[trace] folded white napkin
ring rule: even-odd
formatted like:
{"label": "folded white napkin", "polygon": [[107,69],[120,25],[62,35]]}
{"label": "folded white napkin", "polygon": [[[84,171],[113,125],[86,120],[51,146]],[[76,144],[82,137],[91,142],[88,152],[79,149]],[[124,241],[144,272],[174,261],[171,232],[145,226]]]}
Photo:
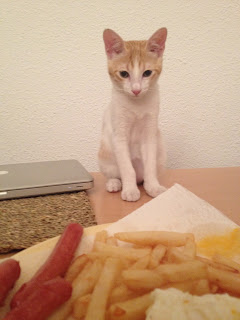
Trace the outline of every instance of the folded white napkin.
{"label": "folded white napkin", "polygon": [[[106,228],[110,236],[111,235],[117,232],[126,231],[139,231],[156,230],[184,232],[189,232],[194,233],[196,241],[197,241],[206,236],[220,234],[227,232],[239,226],[218,210],[205,201],[201,199],[185,188],[178,184],[177,183],[165,192],[145,204],[127,216],[112,224]],[[87,253],[92,247],[94,236],[88,236],[83,238],[77,254]]]}
{"label": "folded white napkin", "polygon": [[157,197],[153,199],[132,213],[109,226],[107,229],[110,234],[121,231],[159,230],[183,232],[193,232],[197,241],[203,237],[213,234],[220,234],[237,227],[238,225],[225,216],[225,215],[205,201],[201,199],[191,192],[178,184],[175,185]]}

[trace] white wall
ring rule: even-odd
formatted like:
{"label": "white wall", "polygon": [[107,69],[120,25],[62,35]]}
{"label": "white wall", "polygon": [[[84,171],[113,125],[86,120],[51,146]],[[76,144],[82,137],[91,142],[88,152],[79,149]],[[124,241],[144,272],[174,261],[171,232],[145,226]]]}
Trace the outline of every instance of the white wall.
{"label": "white wall", "polygon": [[146,39],[161,26],[167,27],[169,34],[165,53],[163,74],[160,81],[161,89],[161,116],[160,121],[164,134],[168,150],[168,168],[237,166],[240,162],[240,0],[186,0],[182,1],[138,0],[123,0],[119,1],[101,0],[40,0],[2,0],[0,4],[1,33],[0,56],[0,164],[18,162],[75,158],[79,160],[91,171],[97,171],[97,156],[103,111],[109,100],[110,84],[106,68],[106,60],[102,38],[103,28],[111,28],[118,32],[125,40]]}

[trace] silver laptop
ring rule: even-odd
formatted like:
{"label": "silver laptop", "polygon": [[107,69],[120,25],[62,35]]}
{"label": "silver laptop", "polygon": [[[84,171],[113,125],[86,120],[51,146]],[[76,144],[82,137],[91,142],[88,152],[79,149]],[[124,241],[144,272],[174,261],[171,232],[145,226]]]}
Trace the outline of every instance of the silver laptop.
{"label": "silver laptop", "polygon": [[81,164],[76,160],[61,160],[59,161],[50,161],[27,163],[0,165],[0,200],[43,195],[59,193],[71,192],[89,189],[93,187],[93,178]]}

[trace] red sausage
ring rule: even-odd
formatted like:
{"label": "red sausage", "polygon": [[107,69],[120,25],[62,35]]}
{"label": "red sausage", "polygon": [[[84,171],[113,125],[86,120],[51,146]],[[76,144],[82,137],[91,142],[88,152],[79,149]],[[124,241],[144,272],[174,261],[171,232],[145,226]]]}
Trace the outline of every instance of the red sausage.
{"label": "red sausage", "polygon": [[20,269],[19,262],[13,259],[8,259],[0,264],[0,306],[3,305],[5,299],[8,293],[13,287],[17,279],[19,278],[20,274]]}
{"label": "red sausage", "polygon": [[29,282],[23,284],[13,297],[11,303],[11,308],[14,308],[20,305],[35,289],[38,285],[59,276],[63,276],[66,272],[73,258],[76,249],[81,239],[83,232],[83,228],[80,224],[74,223],[70,223],[65,229],[62,235],[56,245],[52,253],[44,264],[40,268]]}
{"label": "red sausage", "polygon": [[7,314],[3,320],[44,320],[56,309],[62,304],[70,298],[72,291],[71,284],[62,278],[58,277],[41,284],[28,296],[26,300],[21,303],[22,304],[13,309]]}

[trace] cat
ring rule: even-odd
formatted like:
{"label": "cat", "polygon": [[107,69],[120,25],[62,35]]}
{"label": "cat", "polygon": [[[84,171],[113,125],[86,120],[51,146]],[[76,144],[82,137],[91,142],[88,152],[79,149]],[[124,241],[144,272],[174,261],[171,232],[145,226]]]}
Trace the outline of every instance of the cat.
{"label": "cat", "polygon": [[108,63],[108,71],[113,85],[111,101],[109,107],[105,110],[102,129],[102,136],[98,156],[98,160],[100,171],[107,177],[106,188],[108,192],[116,192],[121,190],[121,196],[123,200],[130,201],[137,201],[140,197],[140,192],[137,185],[143,182],[143,187],[148,195],[154,198],[167,189],[160,184],[158,178],[162,168],[164,167],[166,159],[166,153],[163,145],[161,132],[158,127],[159,105],[159,91],[157,81],[162,69],[162,62],[164,49],[167,36],[167,28],[161,28],[154,33],[147,41],[124,41],[117,33],[110,29],[104,30],[103,37]]}

